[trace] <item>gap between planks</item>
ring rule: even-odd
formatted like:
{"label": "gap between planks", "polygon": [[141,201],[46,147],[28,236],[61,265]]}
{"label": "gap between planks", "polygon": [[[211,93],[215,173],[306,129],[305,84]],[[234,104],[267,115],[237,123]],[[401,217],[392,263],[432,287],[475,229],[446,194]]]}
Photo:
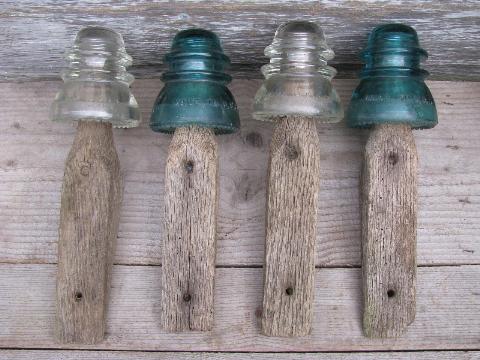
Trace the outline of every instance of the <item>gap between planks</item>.
{"label": "gap between planks", "polygon": [[480,359],[480,352],[474,351],[445,351],[425,352],[421,351],[413,352],[409,352],[335,353],[330,352],[324,353],[319,352],[313,353],[260,353],[244,352],[240,353],[184,352],[151,352],[125,351],[105,351],[91,350],[87,351],[69,350],[26,350],[22,349],[12,350],[0,350],[0,359],[4,358],[11,360],[50,360],[54,358],[58,360],[90,360],[94,358],[98,360],[129,360],[133,359],[142,360],[203,360],[207,359],[214,360],[245,360],[249,359],[256,360],[364,360],[376,360],[380,359],[399,360],[471,360]]}

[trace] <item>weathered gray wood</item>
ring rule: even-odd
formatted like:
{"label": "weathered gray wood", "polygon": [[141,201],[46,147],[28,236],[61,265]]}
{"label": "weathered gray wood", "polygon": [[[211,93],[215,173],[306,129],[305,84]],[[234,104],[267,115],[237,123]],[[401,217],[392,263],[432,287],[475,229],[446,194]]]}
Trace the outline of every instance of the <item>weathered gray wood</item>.
{"label": "weathered gray wood", "polygon": [[[317,269],[315,276],[315,320],[311,336],[295,338],[264,337],[260,335],[263,277],[263,268],[217,268],[215,291],[215,325],[211,332],[164,333],[160,325],[160,288],[161,266],[114,266],[111,297],[108,314],[106,340],[94,347],[100,349],[148,350],[175,351],[281,351],[345,351],[467,349],[478,349],[480,334],[480,299],[478,288],[480,266],[424,267],[418,269],[417,318],[403,337],[396,339],[367,339],[362,332],[361,311],[361,269]],[[54,303],[55,291],[55,265],[36,265],[2,264],[0,271],[0,347],[56,348],[63,347],[54,340],[53,332],[55,315]]]}
{"label": "weathered gray wood", "polygon": [[214,285],[216,240],[217,194],[218,160],[217,143],[212,129],[193,127],[176,128],[169,150],[165,174],[165,228],[162,281],[162,325],[168,331],[184,331],[188,330],[207,331],[213,327],[214,303],[213,295]]}
{"label": "weathered gray wood", "polygon": [[416,289],[416,242],[417,220],[417,155],[414,137],[410,125],[377,125],[366,143],[362,179],[362,251],[363,295],[363,324],[366,337],[397,337],[403,334],[408,326],[415,319],[416,305],[415,299]]}
{"label": "weathered gray wood", "polygon": [[245,353],[201,353],[173,352],[145,352],[123,351],[119,352],[111,351],[69,351],[61,350],[57,351],[47,350],[0,350],[0,358],[11,360],[87,360],[130,360],[134,359],[139,360],[227,360],[246,360],[250,359],[255,360],[376,360],[380,359],[399,360],[471,360],[480,359],[480,352],[474,351],[453,351],[431,352],[392,352],[360,353]]}
{"label": "weathered gray wood", "polygon": [[281,120],[275,128],[270,147],[270,157],[267,196],[264,290],[262,322],[262,331],[267,336],[305,336],[311,332],[313,315],[314,278],[315,266],[314,262],[316,231],[316,213],[320,171],[319,141],[315,121],[311,119],[296,117],[288,117]]}
{"label": "weathered gray wood", "polygon": [[66,343],[96,343],[102,340],[104,335],[106,310],[109,287],[109,277],[118,227],[122,185],[119,162],[113,140],[112,125],[108,123],[101,123],[90,121],[79,121],[77,130],[77,134],[67,159],[61,199],[58,251],[58,264],[56,298],[57,320],[56,328],[59,341]]}
{"label": "weathered gray wood", "polygon": [[320,2],[315,0],[301,1],[245,1],[233,3],[226,1],[197,1],[153,2],[146,0],[132,2],[127,0],[86,2],[82,1],[21,0],[4,0],[0,6],[0,58],[7,60],[0,63],[0,76],[4,79],[24,79],[56,77],[64,66],[62,59],[65,49],[71,46],[76,33],[81,27],[89,25],[101,25],[115,29],[124,36],[128,52],[134,57],[134,75],[147,77],[158,76],[163,69],[162,60],[176,32],[189,27],[203,27],[217,32],[233,62],[233,69],[237,75],[260,79],[259,66],[266,61],[262,51],[271,41],[277,26],[284,21],[300,19],[318,22],[324,29],[328,42],[337,54],[333,64],[340,70],[339,76],[352,76],[359,66],[358,52],[365,46],[367,34],[378,24],[389,22],[403,22],[415,27],[419,34],[422,46],[429,51],[430,57],[426,65],[436,79],[458,78],[480,80],[480,60],[478,54],[480,43],[480,12],[477,0],[457,1],[416,1],[386,2],[381,0],[363,1],[332,1]]}
{"label": "weathered gray wood", "polygon": [[[48,118],[48,108],[62,82],[33,82],[25,84],[1,83],[2,117],[0,129],[0,262],[56,263],[57,259],[57,238],[61,185],[65,161],[76,130],[69,124],[52,123]],[[427,82],[436,100],[440,122],[434,129],[414,132],[419,155],[418,220],[418,265],[456,264],[480,264],[480,141],[479,103],[480,82]],[[269,145],[274,126],[270,123],[255,121],[251,118],[252,96],[260,86],[260,81],[234,80],[231,87],[241,114],[241,129],[237,134],[218,136],[220,180],[217,243],[217,264],[227,266],[263,265],[264,260],[266,183]],[[115,140],[125,178],[125,188],[115,262],[125,264],[160,264],[163,250],[164,172],[170,138],[151,131],[146,120],[137,129],[114,129]],[[369,132],[350,129],[341,123],[319,126],[321,164],[319,203],[317,218],[316,266],[360,266],[360,233],[359,176],[365,143]],[[161,84],[160,80],[141,80],[133,83],[133,93],[138,100],[144,120],[148,118]],[[358,80],[338,80],[333,83],[341,97],[342,103],[346,107]]]}

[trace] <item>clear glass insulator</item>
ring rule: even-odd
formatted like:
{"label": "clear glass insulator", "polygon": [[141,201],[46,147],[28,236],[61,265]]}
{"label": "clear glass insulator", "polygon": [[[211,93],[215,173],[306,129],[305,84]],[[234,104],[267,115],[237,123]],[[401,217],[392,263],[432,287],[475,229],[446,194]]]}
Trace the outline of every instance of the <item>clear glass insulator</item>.
{"label": "clear glass insulator", "polygon": [[254,119],[271,121],[286,116],[299,116],[312,118],[321,122],[339,122],[343,117],[343,112],[338,95],[331,83],[331,79],[335,76],[336,70],[332,67],[327,65],[327,61],[334,57],[334,53],[327,45],[323,32],[319,26],[312,22],[300,21],[293,21],[281,25],[277,30],[273,42],[265,50],[265,55],[270,58],[270,63],[262,67],[262,72],[266,79],[256,95],[254,102]]}
{"label": "clear glass insulator", "polygon": [[73,46],[67,54],[68,68],[61,73],[64,84],[62,88],[57,94],[51,108],[50,118],[54,121],[90,121],[109,122],[115,127],[125,128],[138,126],[141,119],[138,105],[129,87],[135,78],[125,70],[132,62],[132,58],[127,54],[122,36],[113,30],[101,27],[87,27],[78,32]]}

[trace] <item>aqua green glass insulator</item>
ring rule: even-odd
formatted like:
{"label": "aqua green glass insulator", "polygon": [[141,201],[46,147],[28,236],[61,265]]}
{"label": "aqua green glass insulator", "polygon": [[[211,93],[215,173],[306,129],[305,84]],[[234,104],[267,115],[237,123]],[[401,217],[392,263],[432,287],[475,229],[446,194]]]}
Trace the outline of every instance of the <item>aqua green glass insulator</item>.
{"label": "aqua green glass insulator", "polygon": [[201,29],[190,29],[179,32],[174,39],[169,53],[164,57],[169,69],[163,75],[164,87],[159,94],[154,105],[151,117],[150,126],[152,130],[160,132],[171,133],[178,127],[195,126],[211,128],[218,134],[232,133],[238,130],[240,123],[238,111],[234,98],[226,85],[231,81],[231,77],[224,72],[230,63],[229,58],[224,54],[218,37],[212,32]]}
{"label": "aqua green glass insulator", "polygon": [[358,128],[366,128],[380,124],[408,124],[415,129],[433,128],[438,122],[436,109],[433,97],[424,81],[429,72],[420,68],[420,62],[427,58],[427,52],[420,47],[416,31],[407,25],[399,24],[387,24],[376,27],[369,36],[367,47],[361,54],[364,66],[360,74],[361,81],[353,94],[346,115],[347,124],[351,127]]}

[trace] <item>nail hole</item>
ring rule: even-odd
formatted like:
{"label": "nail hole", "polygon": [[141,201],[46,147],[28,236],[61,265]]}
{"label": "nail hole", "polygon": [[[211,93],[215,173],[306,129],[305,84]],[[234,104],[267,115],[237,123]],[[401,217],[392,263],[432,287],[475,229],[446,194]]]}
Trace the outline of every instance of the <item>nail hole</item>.
{"label": "nail hole", "polygon": [[262,135],[256,132],[252,131],[253,132],[249,132],[245,137],[246,142],[252,146],[255,147],[259,148],[263,146],[263,140]]}
{"label": "nail hole", "polygon": [[388,161],[391,165],[395,165],[398,161],[398,155],[396,153],[392,152],[390,152],[388,156]]}
{"label": "nail hole", "polygon": [[82,300],[83,296],[84,295],[80,292],[76,292],[74,296],[75,297],[75,301],[78,302],[80,302]]}
{"label": "nail hole", "polygon": [[185,162],[185,169],[188,174],[191,174],[193,171],[194,165],[192,161],[190,160]]}
{"label": "nail hole", "polygon": [[285,156],[286,156],[288,160],[294,160],[299,156],[298,151],[296,147],[292,145],[286,145],[285,150]]}
{"label": "nail hole", "polygon": [[390,298],[391,298],[395,296],[395,291],[391,289],[390,288],[387,292],[387,296]]}
{"label": "nail hole", "polygon": [[188,294],[184,294],[183,296],[183,300],[186,302],[190,302],[191,300],[191,295],[187,293]]}
{"label": "nail hole", "polygon": [[81,175],[86,176],[90,175],[89,174],[89,166],[85,165],[83,165],[80,170]]}
{"label": "nail hole", "polygon": [[286,294],[290,296],[293,295],[294,290],[292,289],[294,288],[290,287],[286,289]]}

